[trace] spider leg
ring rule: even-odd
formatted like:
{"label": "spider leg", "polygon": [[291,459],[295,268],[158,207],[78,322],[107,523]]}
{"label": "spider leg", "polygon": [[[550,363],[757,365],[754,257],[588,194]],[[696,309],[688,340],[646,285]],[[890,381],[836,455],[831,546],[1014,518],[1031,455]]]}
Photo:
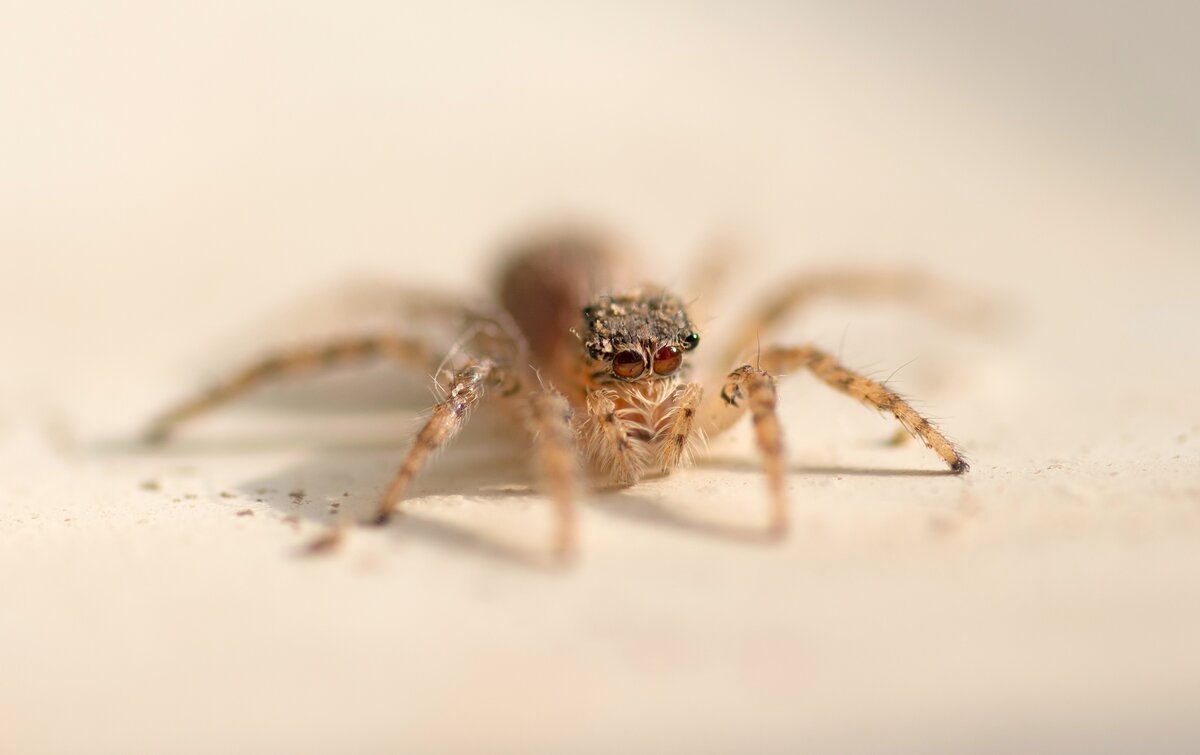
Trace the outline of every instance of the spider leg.
{"label": "spider leg", "polygon": [[[900,395],[883,384],[863,376],[839,364],[833,356],[810,345],[796,347],[771,347],[762,352],[761,367],[772,374],[786,374],[804,367],[829,386],[878,410],[890,412],[910,434],[936,453],[954,473],[966,472],[969,466],[961,451],[933,423],[918,412]],[[719,406],[716,411],[707,413],[709,431],[718,433],[728,428],[741,415],[738,411],[721,411]]]}
{"label": "spider leg", "polygon": [[696,417],[703,394],[702,385],[692,382],[679,387],[675,402],[667,418],[667,425],[660,430],[656,439],[657,453],[656,465],[663,471],[667,471],[686,461],[697,437],[699,429],[696,424]]}
{"label": "spider leg", "polygon": [[199,395],[178,404],[161,415],[151,424],[143,437],[150,442],[163,442],[182,424],[214,409],[266,383],[382,357],[391,358],[402,364],[418,366],[431,371],[437,366],[430,352],[423,343],[415,339],[383,334],[341,339],[317,345],[296,348],[270,356],[246,367]]}
{"label": "spider leg", "polygon": [[764,364],[779,373],[785,373],[800,367],[806,368],[827,385],[860,401],[877,410],[891,413],[907,432],[937,454],[954,473],[964,473],[970,466],[960,450],[929,420],[916,411],[904,398],[884,384],[861,375],[840,364],[833,356],[810,345],[798,347],[774,347],[763,354]]}
{"label": "spider leg", "polygon": [[557,390],[546,388],[531,395],[529,399],[529,428],[533,437],[534,464],[542,486],[552,500],[555,508],[554,552],[561,557],[569,557],[575,549],[575,516],[574,503],[577,486],[577,470],[575,441],[572,426],[572,409],[566,398]]}
{"label": "spider leg", "polygon": [[751,413],[757,444],[762,455],[771,495],[771,524],[773,532],[782,533],[786,528],[786,502],[783,489],[783,451],[782,432],[777,415],[776,374],[785,374],[799,368],[806,368],[828,385],[881,411],[890,411],[908,432],[932,450],[957,474],[967,471],[968,463],[958,448],[927,419],[919,414],[906,400],[886,386],[856,373],[839,364],[832,356],[812,346],[791,347],[775,347],[764,350],[761,356],[761,368],[744,365],[729,374],[718,399],[706,401],[701,410],[703,429],[713,436],[732,426],[748,409]]}
{"label": "spider leg", "polygon": [[736,329],[722,353],[722,364],[736,364],[755,350],[758,338],[780,324],[785,318],[806,308],[819,298],[861,302],[890,302],[903,304],[928,313],[947,322],[965,324],[969,327],[988,325],[996,316],[994,303],[969,292],[919,274],[900,271],[869,272],[850,270],[810,274],[791,280],[765,299]]}
{"label": "spider leg", "polygon": [[501,378],[497,365],[489,360],[472,360],[466,366],[454,373],[445,392],[446,397],[434,406],[432,414],[415,438],[400,467],[385,493],[374,520],[376,524],[385,524],[398,507],[405,491],[412,480],[422,469],[433,454],[444,447],[465,427],[471,412],[484,397],[488,388],[498,386]]}
{"label": "spider leg", "polygon": [[719,432],[729,427],[748,410],[751,414],[756,442],[762,458],[770,495],[769,526],[772,534],[781,535],[787,530],[787,512],[783,470],[784,449],[782,428],[778,417],[775,378],[769,371],[745,365],[729,374],[718,398],[707,401],[703,411],[705,426],[712,431]]}
{"label": "spider leg", "polygon": [[615,403],[616,393],[610,389],[599,389],[588,392],[585,403],[587,414],[582,420],[580,433],[584,440],[587,457],[619,483],[629,486],[642,478],[649,461],[645,442],[651,438],[646,430],[623,418]]}

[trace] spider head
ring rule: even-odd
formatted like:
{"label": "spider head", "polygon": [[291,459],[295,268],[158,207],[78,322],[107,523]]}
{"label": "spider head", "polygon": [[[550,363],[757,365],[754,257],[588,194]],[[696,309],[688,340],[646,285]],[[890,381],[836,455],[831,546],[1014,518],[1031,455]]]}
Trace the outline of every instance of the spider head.
{"label": "spider head", "polygon": [[584,348],[593,365],[592,377],[602,382],[630,382],[666,378],[678,373],[683,366],[685,353],[697,347],[700,339],[678,297],[658,289],[647,289],[620,296],[604,296],[583,309],[585,327],[582,340]]}

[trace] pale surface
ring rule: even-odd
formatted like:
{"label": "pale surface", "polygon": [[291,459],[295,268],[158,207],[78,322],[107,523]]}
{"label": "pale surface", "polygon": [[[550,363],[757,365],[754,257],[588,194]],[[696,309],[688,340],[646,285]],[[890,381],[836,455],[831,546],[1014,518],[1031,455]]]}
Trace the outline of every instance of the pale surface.
{"label": "pale surface", "polygon": [[[0,198],[0,352],[0,752],[865,751],[1195,750],[1200,744],[1200,372],[1194,86],[1173,76],[1199,64],[1183,42],[1195,20],[1039,11],[835,14],[768,5],[740,13],[670,6],[641,11],[471,10],[434,16],[387,10],[163,10],[157,4],[121,12],[27,6],[0,25],[3,80]],[[130,440],[153,411],[222,370],[281,306],[362,271],[469,292],[486,291],[492,243],[522,222],[562,208],[608,219],[649,253],[646,275],[673,283],[710,234],[732,229],[744,249],[736,296],[712,305],[714,335],[756,286],[792,271],[838,265],[920,266],[1006,302],[1005,328],[978,334],[886,308],[823,307],[781,335],[840,349],[849,364],[895,378],[963,444],[976,464],[965,478],[946,477],[920,446],[885,447],[894,427],[802,376],[783,384],[794,532],[782,545],[761,543],[762,486],[746,427],[713,445],[710,463],[581,506],[581,560],[564,572],[540,561],[550,522],[497,418],[484,416],[420,483],[404,517],[385,530],[352,531],[340,553],[314,561],[298,553],[334,516],[367,513],[398,461],[426,396],[418,383],[383,369],[245,403],[190,430],[177,446],[150,452]]]}

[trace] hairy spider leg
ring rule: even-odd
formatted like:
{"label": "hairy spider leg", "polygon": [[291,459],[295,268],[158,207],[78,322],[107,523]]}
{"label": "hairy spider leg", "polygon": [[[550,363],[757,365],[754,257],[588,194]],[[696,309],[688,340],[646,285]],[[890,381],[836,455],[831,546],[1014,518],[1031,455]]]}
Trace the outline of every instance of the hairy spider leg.
{"label": "hairy spider leg", "polygon": [[640,427],[622,415],[617,405],[618,393],[611,388],[600,388],[586,393],[586,414],[583,418],[579,430],[587,457],[601,470],[622,485],[632,485],[642,478],[649,463],[647,445],[643,441],[649,439],[639,437]]}
{"label": "hairy spider leg", "polygon": [[533,438],[534,466],[542,488],[551,499],[555,509],[554,552],[561,558],[569,558],[575,552],[575,501],[578,485],[577,451],[572,426],[573,414],[570,404],[563,394],[552,388],[543,388],[529,396],[529,429]]}
{"label": "hairy spider leg", "polygon": [[181,425],[267,383],[328,370],[377,358],[390,358],[403,365],[416,367],[428,371],[437,367],[431,352],[419,339],[383,334],[376,334],[340,339],[324,343],[299,347],[269,356],[240,370],[203,393],[174,406],[155,420],[144,434],[148,442],[164,442]]}
{"label": "hairy spider leg", "polygon": [[721,353],[721,364],[735,364],[753,351],[760,336],[769,332],[786,318],[806,308],[818,299],[871,302],[892,302],[906,305],[924,311],[942,321],[974,327],[988,324],[995,315],[992,303],[961,289],[918,274],[895,271],[873,273],[858,271],[828,271],[804,275],[787,282],[751,312],[736,329]]}
{"label": "hairy spider leg", "polygon": [[[798,369],[807,369],[823,382],[836,390],[854,398],[874,409],[892,414],[909,433],[938,455],[954,473],[968,471],[969,463],[957,446],[950,440],[928,419],[915,410],[908,401],[884,384],[861,375],[839,364],[833,356],[811,345],[795,347],[771,347],[763,350],[760,363],[763,370],[774,375],[786,375]],[[716,411],[708,413],[709,423],[706,427],[712,434],[723,432],[739,418],[740,412]]]}
{"label": "hairy spider leg", "polygon": [[705,402],[702,411],[704,426],[710,434],[716,434],[727,429],[749,409],[751,415],[756,443],[759,450],[768,484],[769,496],[768,525],[771,533],[779,537],[786,532],[788,519],[783,470],[784,445],[782,428],[778,416],[775,377],[767,370],[745,365],[729,374],[718,396]]}
{"label": "hairy spider leg", "polygon": [[657,465],[661,470],[666,471],[687,462],[699,438],[696,417],[703,395],[703,388],[699,383],[691,382],[678,387],[672,401],[673,406],[667,416],[667,422],[654,441],[657,448]]}
{"label": "hairy spider leg", "polygon": [[500,387],[502,376],[495,362],[488,360],[472,360],[464,367],[454,373],[445,392],[445,397],[435,405],[429,419],[418,433],[402,463],[400,469],[383,496],[373,523],[385,524],[398,507],[406,489],[434,453],[443,448],[465,427],[473,410],[484,398],[489,388]]}
{"label": "hairy spider leg", "polygon": [[891,413],[909,433],[938,455],[952,472],[961,473],[968,470],[969,464],[959,448],[930,421],[915,410],[907,400],[883,383],[870,379],[843,366],[831,355],[811,345],[796,347],[774,347],[765,351],[763,357],[764,368],[783,374],[802,367],[809,370],[824,383],[878,411]]}

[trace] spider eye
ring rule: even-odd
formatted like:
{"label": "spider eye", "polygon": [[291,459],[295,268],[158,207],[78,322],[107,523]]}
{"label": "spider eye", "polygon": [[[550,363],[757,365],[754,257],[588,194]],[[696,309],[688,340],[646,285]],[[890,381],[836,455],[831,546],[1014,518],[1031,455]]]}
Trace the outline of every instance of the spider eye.
{"label": "spider eye", "polygon": [[657,350],[654,356],[654,373],[661,375],[665,375],[674,372],[680,365],[682,361],[682,352],[678,347],[672,346],[665,346]]}
{"label": "spider eye", "polygon": [[696,348],[700,341],[700,337],[698,333],[694,332],[691,332],[683,337],[684,348],[689,351]]}
{"label": "spider eye", "polygon": [[637,377],[643,373],[645,369],[645,361],[643,357],[639,352],[631,350],[626,350],[617,353],[613,359],[613,372],[618,376],[625,379],[632,379]]}

